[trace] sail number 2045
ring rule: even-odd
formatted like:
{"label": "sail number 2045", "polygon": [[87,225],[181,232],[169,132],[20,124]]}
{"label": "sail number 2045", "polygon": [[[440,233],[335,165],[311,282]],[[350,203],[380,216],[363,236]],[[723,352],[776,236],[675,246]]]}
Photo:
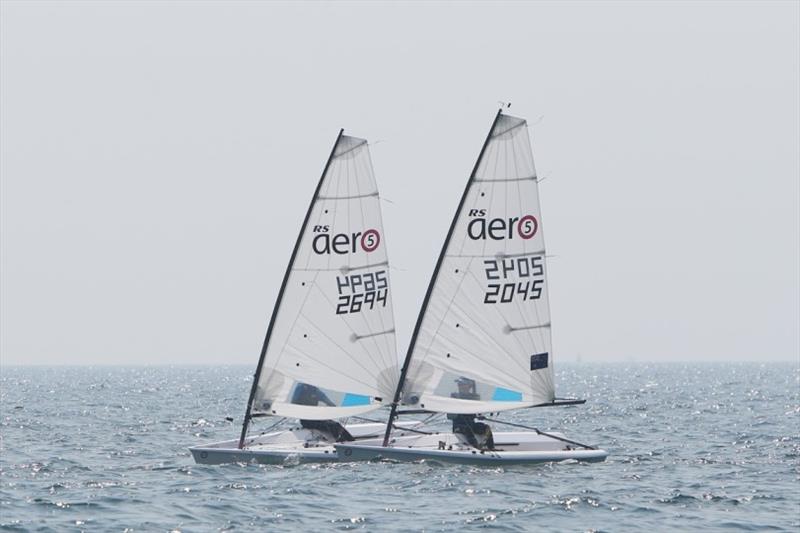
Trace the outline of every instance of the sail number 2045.
{"label": "sail number 2045", "polygon": [[543,256],[508,258],[492,260],[484,260],[486,278],[488,282],[484,299],[484,304],[510,303],[515,299],[524,301],[531,300],[536,300],[540,298],[544,285],[544,275]]}
{"label": "sail number 2045", "polygon": [[336,277],[339,296],[335,314],[360,313],[364,308],[371,309],[380,304],[385,307],[387,299],[388,287],[386,271],[382,271],[341,276]]}

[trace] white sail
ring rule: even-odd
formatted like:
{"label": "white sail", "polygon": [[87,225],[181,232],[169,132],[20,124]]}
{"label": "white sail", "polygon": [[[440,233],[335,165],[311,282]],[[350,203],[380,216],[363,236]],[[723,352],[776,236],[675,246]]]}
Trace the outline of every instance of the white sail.
{"label": "white sail", "polygon": [[403,388],[403,404],[438,412],[457,413],[494,412],[540,404],[554,399],[550,320],[542,220],[539,203],[537,180],[526,121],[499,113],[475,172],[471,179],[444,250],[444,254],[411,350],[408,373]]}
{"label": "white sail", "polygon": [[340,135],[311,207],[268,337],[251,404],[252,413],[311,419],[338,418],[371,411],[390,399],[398,380],[398,367],[388,263],[379,198],[367,142],[363,139]]}

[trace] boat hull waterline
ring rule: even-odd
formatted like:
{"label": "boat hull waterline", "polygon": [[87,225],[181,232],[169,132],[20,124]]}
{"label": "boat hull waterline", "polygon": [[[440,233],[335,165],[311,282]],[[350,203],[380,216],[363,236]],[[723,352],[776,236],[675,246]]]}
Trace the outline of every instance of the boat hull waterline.
{"label": "boat hull waterline", "polygon": [[[560,440],[530,432],[494,432],[495,450],[479,450],[468,445],[460,435],[449,433],[438,433],[433,435],[398,437],[393,440],[390,446],[383,448],[381,439],[374,439],[350,443],[335,443],[339,461],[367,461],[385,459],[400,461],[418,461],[423,460],[448,463],[486,465],[491,464],[532,464],[572,460],[584,462],[600,462],[605,460],[608,454],[604,449],[587,449],[569,445]],[[561,433],[552,433],[552,435],[563,438]]]}
{"label": "boat hull waterline", "polygon": [[[245,442],[245,448],[238,448],[238,439],[216,442],[188,448],[197,464],[257,463],[262,464],[313,463],[338,461],[337,452],[329,435],[319,431],[296,427],[290,429],[268,433],[248,438]],[[368,439],[370,442],[381,434],[385,428],[384,424],[374,423],[344,425],[355,439]],[[413,427],[419,425],[418,421],[400,422],[400,428]],[[405,435],[401,428],[399,433]]]}

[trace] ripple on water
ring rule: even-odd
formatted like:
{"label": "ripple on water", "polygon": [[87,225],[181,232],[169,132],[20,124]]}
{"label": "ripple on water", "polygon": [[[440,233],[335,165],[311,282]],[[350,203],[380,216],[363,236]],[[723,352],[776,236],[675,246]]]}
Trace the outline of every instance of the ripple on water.
{"label": "ripple on water", "polygon": [[458,531],[488,527],[505,531],[529,531],[534,523],[538,529],[581,531],[701,530],[796,531],[799,527],[800,454],[800,370],[790,365],[582,365],[562,365],[558,371],[559,395],[587,397],[587,406],[510,412],[504,419],[563,431],[606,447],[612,455],[606,463],[587,465],[573,462],[526,467],[487,468],[429,463],[302,464],[195,466],[186,447],[200,442],[235,438],[237,429],[225,417],[240,416],[249,387],[250,367],[112,368],[4,368],[0,378],[0,405],[5,406],[0,421],[0,529],[160,531],[297,529],[426,530]]}

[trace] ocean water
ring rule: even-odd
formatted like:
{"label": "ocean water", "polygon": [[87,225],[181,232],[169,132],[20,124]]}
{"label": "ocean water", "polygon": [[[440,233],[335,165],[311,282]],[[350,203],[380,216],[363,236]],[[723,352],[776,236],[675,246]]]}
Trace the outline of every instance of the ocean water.
{"label": "ocean water", "polygon": [[0,367],[0,531],[303,531],[359,529],[371,531],[461,531],[479,529],[506,531],[800,531],[800,370],[797,364],[560,364],[557,375],[558,395],[587,398],[585,406],[534,409],[505,414],[504,419],[563,431],[570,437],[605,447],[611,454],[606,462],[484,468],[423,463],[363,463],[324,465],[239,465],[207,466],[194,464],[186,446],[236,437],[250,383],[251,367]]}

